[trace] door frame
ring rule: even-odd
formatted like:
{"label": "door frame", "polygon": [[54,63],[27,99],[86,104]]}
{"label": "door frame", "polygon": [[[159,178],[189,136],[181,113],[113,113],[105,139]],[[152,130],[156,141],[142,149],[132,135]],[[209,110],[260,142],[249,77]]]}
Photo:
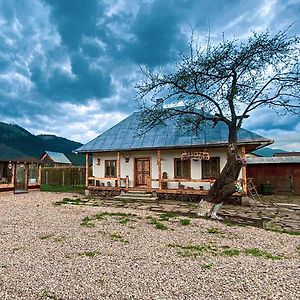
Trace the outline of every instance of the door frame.
{"label": "door frame", "polygon": [[[151,156],[146,156],[148,157],[134,157],[134,188],[138,187],[142,189],[147,189],[152,188],[152,160]],[[148,185],[144,187],[142,186],[138,186],[137,183],[137,161],[138,159],[147,160],[149,160],[150,173],[149,175],[150,179]]]}
{"label": "door frame", "polygon": [[[15,165],[15,170],[14,187],[14,193],[28,193],[28,165],[27,163],[17,162]],[[16,191],[17,175],[17,165],[19,164],[23,164],[24,166],[24,190],[22,191]]]}

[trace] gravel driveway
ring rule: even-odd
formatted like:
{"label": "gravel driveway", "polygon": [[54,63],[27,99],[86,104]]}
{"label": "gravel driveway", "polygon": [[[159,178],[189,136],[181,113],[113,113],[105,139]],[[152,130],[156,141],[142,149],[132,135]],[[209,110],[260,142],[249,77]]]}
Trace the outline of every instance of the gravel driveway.
{"label": "gravel driveway", "polygon": [[28,194],[18,195],[0,196],[0,300],[23,299],[56,299],[88,300],[101,299],[217,299],[300,299],[300,237],[249,227],[232,227],[215,221],[157,214],[147,211],[119,208],[83,206],[66,204],[53,205],[65,197],[76,199],[73,194],[64,194],[33,192]]}

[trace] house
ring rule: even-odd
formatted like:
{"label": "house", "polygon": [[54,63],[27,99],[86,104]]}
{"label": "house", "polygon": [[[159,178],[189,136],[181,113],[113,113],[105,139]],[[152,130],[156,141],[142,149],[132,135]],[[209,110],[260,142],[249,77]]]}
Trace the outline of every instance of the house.
{"label": "house", "polygon": [[37,159],[28,156],[1,143],[0,148],[0,192],[9,192],[22,193],[27,192],[30,190],[40,189],[41,183],[41,162]]}
{"label": "house", "polygon": [[271,189],[275,193],[286,192],[293,193],[300,196],[300,156],[289,156],[282,152],[282,156],[267,157],[263,157],[247,158],[247,173],[248,177],[253,178],[253,182],[257,187],[258,191],[261,192],[261,187],[266,184],[270,184]]}
{"label": "house", "polygon": [[[86,177],[86,186],[90,193],[100,194],[100,190],[126,191],[136,189],[160,193],[187,194],[196,194],[205,195],[226,163],[228,128],[224,123],[218,123],[214,128],[210,122],[202,123],[202,129],[198,135],[191,131],[187,132],[187,128],[179,128],[174,120],[166,120],[145,133],[140,135],[140,115],[137,111],[83,146],[75,151],[86,154],[87,170],[89,157],[93,156],[92,177]],[[240,129],[238,136],[238,144],[240,156],[244,158],[246,153],[267,145],[272,144],[271,140],[244,129]],[[244,166],[239,177],[243,179],[244,192],[246,190],[246,170]]]}
{"label": "house", "polygon": [[44,166],[53,167],[67,167],[72,165],[71,161],[62,153],[57,152],[45,151],[41,157],[41,161],[46,165]]}

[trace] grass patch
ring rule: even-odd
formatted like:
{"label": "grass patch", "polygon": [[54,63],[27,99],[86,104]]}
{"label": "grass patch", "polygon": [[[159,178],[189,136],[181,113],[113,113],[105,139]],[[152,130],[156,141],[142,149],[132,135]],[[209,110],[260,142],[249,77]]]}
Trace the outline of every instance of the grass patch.
{"label": "grass patch", "polygon": [[93,219],[89,217],[85,217],[80,224],[82,226],[86,227],[91,228],[95,227],[95,224],[91,222],[95,219]]}
{"label": "grass patch", "polygon": [[230,257],[233,256],[238,256],[240,253],[240,251],[236,249],[235,249],[227,248],[229,249],[224,249],[222,253],[223,255],[230,256]]}
{"label": "grass patch", "polygon": [[211,227],[207,229],[207,232],[213,234],[223,234],[224,232],[219,229],[215,227]]}
{"label": "grass patch", "polygon": [[266,251],[261,250],[257,248],[248,248],[250,249],[245,249],[244,252],[248,255],[249,255],[257,257],[262,257],[268,259],[274,260],[278,260],[282,259],[282,257],[274,255]]}
{"label": "grass patch", "polygon": [[283,229],[275,228],[271,228],[267,229],[267,230],[280,233],[285,233],[291,235],[298,236],[300,235],[300,231],[296,231]]}
{"label": "grass patch", "polygon": [[201,256],[206,252],[210,252],[211,254],[216,255],[217,251],[217,249],[215,246],[211,245],[196,245],[190,244],[186,245],[174,244],[168,244],[168,247],[173,248],[177,250],[177,254],[183,257],[192,257],[197,258],[195,257]]}
{"label": "grass patch", "polygon": [[80,186],[64,185],[66,186],[49,185],[43,184],[41,187],[41,191],[46,192],[60,192],[65,193],[69,192],[74,193],[84,194],[84,190],[85,188],[84,186]]}
{"label": "grass patch", "polygon": [[167,226],[155,218],[151,218],[150,220],[150,224],[154,225],[156,229],[163,230],[167,230],[168,228]]}
{"label": "grass patch", "polygon": [[118,220],[118,223],[122,224],[126,224],[125,225],[129,223],[130,222],[136,222],[136,220],[129,218],[122,218]]}
{"label": "grass patch", "polygon": [[190,219],[180,219],[180,223],[183,227],[184,226],[190,225],[191,221]]}
{"label": "grass patch", "polygon": [[159,219],[160,217],[160,220],[164,221],[168,221],[172,218],[176,218],[178,215],[178,214],[171,212],[168,212],[160,214]]}
{"label": "grass patch", "polygon": [[204,269],[212,269],[213,265],[212,263],[208,263],[204,264],[201,266],[203,270]]}
{"label": "grass patch", "polygon": [[111,233],[111,240],[116,241],[123,242],[121,243],[129,244],[129,241],[124,239],[123,236],[117,233],[113,233],[112,235]]}
{"label": "grass patch", "polygon": [[43,240],[49,240],[52,236],[53,238],[53,234],[49,234],[41,236],[40,235],[40,239]]}
{"label": "grass patch", "polygon": [[[223,255],[231,257],[240,255],[243,252],[240,250],[231,248],[228,246],[217,247],[211,244],[205,245],[189,244],[185,245],[177,244],[168,244],[167,246],[176,250],[178,255],[184,257],[192,257],[196,258],[205,254],[206,253],[210,254],[214,256],[219,255]],[[267,259],[276,260],[282,259],[282,257],[273,255],[271,253],[255,248],[250,248],[243,251],[244,254]],[[298,249],[300,251],[300,245]]]}
{"label": "grass patch", "polygon": [[58,201],[54,202],[54,206],[55,204],[56,206],[69,204],[74,205],[80,205],[85,204],[85,201],[83,201],[79,198],[72,199],[70,198],[65,198],[61,201]]}
{"label": "grass patch", "polygon": [[96,227],[94,226],[96,225],[92,222],[98,220],[107,220],[108,217],[118,217],[118,222],[122,224],[126,224],[130,221],[135,221],[135,220],[131,218],[137,217],[137,215],[129,213],[113,212],[112,213],[106,212],[102,212],[94,215],[85,217],[82,221],[80,225],[83,226],[90,228]]}
{"label": "grass patch", "polygon": [[98,251],[84,251],[86,252],[82,252],[77,255],[81,256],[94,257],[100,254],[100,252]]}

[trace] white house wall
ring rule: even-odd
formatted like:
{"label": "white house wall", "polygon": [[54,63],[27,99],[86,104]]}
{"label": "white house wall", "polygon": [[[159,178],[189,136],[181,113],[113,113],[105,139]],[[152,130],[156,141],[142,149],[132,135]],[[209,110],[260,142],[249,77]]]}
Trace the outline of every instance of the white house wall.
{"label": "white house wall", "polygon": [[[135,158],[151,158],[151,175],[152,179],[158,179],[157,152],[155,149],[150,151],[133,151],[124,153],[120,152],[120,177],[124,179],[127,175],[129,179],[129,187],[134,187],[134,164]],[[161,150],[162,166],[162,173],[166,171],[168,179],[174,179],[174,158],[180,158],[182,152],[183,152],[182,148],[177,150]],[[105,178],[105,160],[117,160],[117,152],[113,153],[93,153],[93,176],[97,178]],[[220,170],[222,170],[226,163],[226,148],[214,148],[207,150],[211,157],[220,157]],[[191,160],[191,178],[200,180],[202,175],[201,160],[197,161]],[[183,180],[181,183],[187,187],[191,187],[198,189],[202,186],[204,190],[208,190],[210,187],[210,183],[205,181],[201,182],[187,182]],[[168,182],[168,189],[174,189],[178,188],[178,182]],[[159,181],[152,181],[152,188],[159,188]],[[115,180],[110,180],[111,186],[115,186]],[[129,155],[129,161],[126,164],[125,157]],[[97,165],[98,157],[100,160],[100,165]],[[106,186],[108,180],[103,180]],[[241,178],[242,174],[241,172],[238,178]]]}

